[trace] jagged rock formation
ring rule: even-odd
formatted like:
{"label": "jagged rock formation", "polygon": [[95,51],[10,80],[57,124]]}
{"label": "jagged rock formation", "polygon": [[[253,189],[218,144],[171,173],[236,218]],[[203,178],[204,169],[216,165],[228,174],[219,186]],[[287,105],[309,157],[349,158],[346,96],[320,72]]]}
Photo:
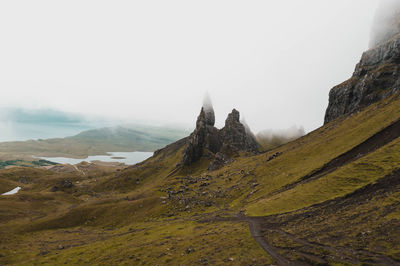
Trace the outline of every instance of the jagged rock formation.
{"label": "jagged rock formation", "polygon": [[227,161],[229,161],[228,157],[233,153],[239,151],[244,151],[256,153],[258,150],[258,144],[253,134],[250,133],[240,121],[240,113],[234,109],[228,116],[225,122],[225,127],[219,131],[215,126],[214,128],[215,116],[212,106],[203,106],[196,122],[196,128],[193,133],[189,136],[180,165],[189,165],[199,160],[203,155],[206,149],[214,154],[217,161],[210,167],[213,169]]}
{"label": "jagged rock formation", "polygon": [[229,150],[234,152],[242,150],[243,151],[256,152],[258,149],[258,144],[255,139],[254,135],[250,132],[247,131],[245,126],[240,122],[240,113],[234,108],[228,116],[225,122],[225,127],[220,130],[220,138],[223,145],[223,150]]}
{"label": "jagged rock formation", "polygon": [[[375,46],[364,53],[351,78],[343,83],[335,87],[330,91],[329,98],[329,105],[326,111],[325,118],[325,124],[343,115],[347,115],[388,97],[400,91],[400,23],[393,25],[394,21],[400,21],[400,12],[395,12],[391,12],[389,18],[386,13],[385,19],[377,19],[376,23],[388,23],[380,26],[381,29],[387,29],[386,32],[379,31],[376,35],[372,35],[372,42]],[[400,11],[400,0],[396,6],[398,11]]]}
{"label": "jagged rock formation", "polygon": [[220,150],[221,146],[218,129],[214,127],[214,123],[210,118],[210,110],[206,113],[203,107],[197,119],[196,125],[196,129],[194,131],[189,137],[187,141],[187,145],[183,154],[182,163],[184,165],[189,165],[194,162],[200,159],[203,154],[205,148],[212,152],[216,153]]}

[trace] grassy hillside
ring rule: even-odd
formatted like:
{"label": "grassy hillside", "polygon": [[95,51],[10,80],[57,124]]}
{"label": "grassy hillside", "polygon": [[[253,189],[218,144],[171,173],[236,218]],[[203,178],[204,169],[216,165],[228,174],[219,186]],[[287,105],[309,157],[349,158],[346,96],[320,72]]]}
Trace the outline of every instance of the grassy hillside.
{"label": "grassy hillside", "polygon": [[12,142],[6,142],[0,143],[0,159],[7,160],[21,159],[32,160],[31,156],[64,157],[84,158],[90,155],[101,155],[110,152],[150,151],[154,151],[183,137],[188,133],[183,130],[161,127],[139,126],[133,126],[131,127],[122,127],[104,128],[85,131],[75,136],[63,138],[59,138],[43,140],[35,140]]}
{"label": "grassy hillside", "polygon": [[76,167],[57,166],[49,170],[26,168],[0,170],[0,194],[20,185],[23,189],[15,196],[0,196],[0,264],[98,264],[102,265],[119,264],[129,265],[166,264],[174,265],[213,264],[256,265],[293,263],[297,265],[321,264],[326,265],[395,265],[400,263],[400,184],[399,179],[400,163],[400,122],[400,95],[398,94],[348,117],[336,120],[296,140],[262,154],[254,155],[242,153],[235,157],[233,162],[216,171],[206,171],[212,155],[206,155],[196,164],[183,168],[177,168],[185,143],[184,139],[168,146],[144,162],[124,169],[93,164],[81,164]]}

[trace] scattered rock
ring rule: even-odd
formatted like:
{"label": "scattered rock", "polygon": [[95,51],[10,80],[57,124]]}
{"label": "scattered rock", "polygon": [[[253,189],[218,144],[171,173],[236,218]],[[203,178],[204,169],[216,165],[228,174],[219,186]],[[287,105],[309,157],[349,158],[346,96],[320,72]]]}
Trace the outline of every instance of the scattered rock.
{"label": "scattered rock", "polygon": [[282,152],[278,152],[276,153],[271,156],[267,158],[267,162],[268,162],[274,159],[283,154]]}
{"label": "scattered rock", "polygon": [[201,258],[197,261],[200,263],[204,265],[208,265],[209,263],[209,259],[207,258]]}
{"label": "scattered rock", "polygon": [[63,191],[67,189],[69,189],[73,187],[74,186],[72,182],[69,180],[61,180],[63,181],[59,181],[56,185],[52,187],[51,192],[55,192],[60,190]]}
{"label": "scattered rock", "polygon": [[37,255],[42,256],[46,255],[50,253],[49,251],[42,251]]}
{"label": "scattered rock", "polygon": [[191,253],[195,251],[193,248],[187,248],[185,252],[187,253],[185,254],[187,254]]}
{"label": "scattered rock", "polygon": [[26,177],[21,177],[19,180],[20,183],[24,184],[28,184],[29,182]]}

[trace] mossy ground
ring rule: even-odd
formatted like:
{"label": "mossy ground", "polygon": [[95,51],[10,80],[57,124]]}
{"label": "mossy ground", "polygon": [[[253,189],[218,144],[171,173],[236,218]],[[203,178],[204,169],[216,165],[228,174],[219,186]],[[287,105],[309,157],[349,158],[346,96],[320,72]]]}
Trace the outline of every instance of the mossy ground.
{"label": "mossy ground", "polygon": [[[206,217],[231,216],[241,211],[252,216],[265,216],[265,237],[279,252],[289,259],[307,263],[339,263],[374,262],[387,258],[400,261],[400,243],[399,234],[400,216],[398,191],[386,192],[359,202],[334,201],[339,198],[344,198],[359,189],[378,182],[400,168],[400,141],[397,139],[373,152],[344,165],[317,179],[282,190],[286,185],[295,183],[335,158],[353,148],[400,118],[400,96],[397,95],[344,119],[337,120],[295,141],[258,155],[239,154],[232,163],[216,171],[206,171],[211,158],[206,157],[194,165],[177,171],[176,166],[180,159],[183,146],[179,145],[169,147],[155,156],[135,166],[124,169],[95,165],[78,165],[76,171],[67,168],[54,171],[24,167],[0,170],[0,194],[18,186],[23,186],[21,192],[13,196],[0,196],[0,263],[20,265],[45,264],[53,265],[64,264],[130,264],[224,264],[261,265],[273,263],[272,259],[263,251],[251,237],[246,223],[230,222],[202,222]],[[74,186],[51,193],[52,188],[64,180],[70,180]],[[391,234],[382,234],[384,229]],[[277,158],[268,159],[278,153]],[[363,250],[356,254],[353,250]],[[341,260],[340,254],[347,258]]]}
{"label": "mossy ground", "polygon": [[157,221],[139,223],[113,230],[106,230],[75,228],[60,231],[45,231],[37,233],[26,234],[22,236],[22,242],[24,246],[19,246],[18,252],[10,254],[13,259],[7,263],[57,265],[64,264],[81,265],[85,264],[108,265],[142,265],[171,264],[188,265],[208,263],[213,264],[222,264],[230,262],[234,264],[249,265],[265,265],[273,262],[268,255],[257,245],[251,237],[245,224],[237,223],[229,223],[211,224],[179,220]]}

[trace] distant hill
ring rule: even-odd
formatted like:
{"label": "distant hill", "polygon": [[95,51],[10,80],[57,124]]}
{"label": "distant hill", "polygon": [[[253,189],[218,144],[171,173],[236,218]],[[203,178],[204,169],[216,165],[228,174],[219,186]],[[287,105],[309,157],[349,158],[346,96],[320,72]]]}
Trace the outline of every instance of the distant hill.
{"label": "distant hill", "polygon": [[185,130],[162,127],[149,126],[127,125],[129,126],[109,127],[84,131],[77,135],[71,137],[61,138],[55,138],[43,140],[35,140],[6,142],[0,143],[0,160],[27,159],[32,156],[67,157],[86,157],[90,155],[100,155],[109,152],[154,151],[187,135]]}

